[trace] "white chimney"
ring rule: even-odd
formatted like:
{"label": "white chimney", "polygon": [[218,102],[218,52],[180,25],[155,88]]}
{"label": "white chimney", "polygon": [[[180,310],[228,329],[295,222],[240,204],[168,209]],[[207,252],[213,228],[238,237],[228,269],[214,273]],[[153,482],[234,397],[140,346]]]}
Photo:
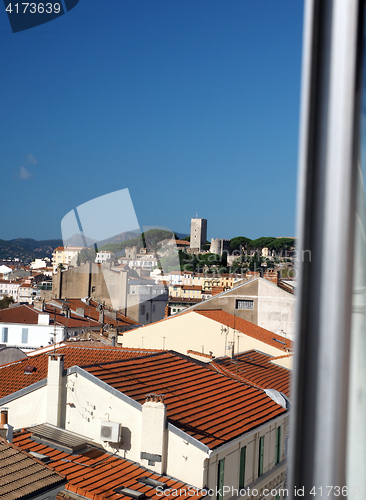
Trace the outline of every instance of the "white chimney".
{"label": "white chimney", "polygon": [[50,323],[50,315],[46,313],[39,313],[38,316],[38,325],[49,325]]}
{"label": "white chimney", "polygon": [[141,460],[142,464],[160,474],[165,473],[166,467],[166,441],[167,437],[166,422],[166,406],[164,403],[164,395],[149,394],[146,398],[145,402],[142,406],[142,421],[141,444]]}
{"label": "white chimney", "polygon": [[12,444],[13,441],[13,427],[9,424],[8,423],[8,408],[5,408],[5,407],[0,409],[0,437],[2,437]]}
{"label": "white chimney", "polygon": [[63,380],[64,358],[64,354],[50,353],[49,352],[48,357],[47,393],[46,422],[59,427],[61,422],[61,404]]}

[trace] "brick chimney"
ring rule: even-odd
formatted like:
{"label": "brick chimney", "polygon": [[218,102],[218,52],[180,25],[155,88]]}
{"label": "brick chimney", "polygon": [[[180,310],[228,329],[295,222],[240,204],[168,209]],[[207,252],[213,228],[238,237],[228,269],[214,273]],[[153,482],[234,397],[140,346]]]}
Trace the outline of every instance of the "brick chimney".
{"label": "brick chimney", "polygon": [[169,305],[166,305],[165,310],[165,317],[169,317],[171,314],[171,309]]}
{"label": "brick chimney", "polygon": [[8,408],[4,408],[6,407],[0,409],[0,437],[1,437],[5,439],[12,444],[13,440],[13,427],[9,424],[8,423]]}
{"label": "brick chimney", "polygon": [[63,383],[64,355],[56,353],[48,353],[47,394],[46,422],[59,427],[61,423],[61,403]]}
{"label": "brick chimney", "polygon": [[164,395],[148,394],[146,398],[145,402],[142,406],[142,421],[141,444],[141,463],[151,469],[160,474],[164,474],[166,470],[167,454],[167,441],[166,418],[166,406],[164,403]]}

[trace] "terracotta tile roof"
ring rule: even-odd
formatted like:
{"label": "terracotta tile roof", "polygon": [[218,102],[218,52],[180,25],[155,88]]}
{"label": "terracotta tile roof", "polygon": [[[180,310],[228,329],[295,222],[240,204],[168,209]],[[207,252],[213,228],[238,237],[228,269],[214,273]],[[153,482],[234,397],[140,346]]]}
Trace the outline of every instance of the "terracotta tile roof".
{"label": "terracotta tile roof", "polygon": [[291,372],[287,369],[273,364],[271,360],[278,359],[252,349],[248,351],[235,355],[233,359],[229,357],[220,358],[216,359],[210,363],[212,368],[220,368],[222,373],[228,374],[244,382],[248,381],[263,389],[274,389],[284,394],[289,397],[290,395]]}
{"label": "terracotta tile roof", "polygon": [[283,337],[250,322],[226,312],[222,310],[195,310],[194,312],[225,325],[242,333],[257,339],[279,349],[286,351],[292,347],[292,344],[290,340]]}
{"label": "terracotta tile roof", "polygon": [[85,318],[72,314],[68,318],[61,314],[60,310],[53,307],[46,307],[44,311],[35,308],[31,305],[19,305],[0,310],[0,323],[17,323],[34,325],[38,325],[38,314],[45,313],[50,314],[50,325],[54,324],[55,318],[55,311],[56,313],[56,325],[63,325],[69,328],[86,327],[90,326],[96,328],[101,327],[101,324],[91,319]]}
{"label": "terracotta tile roof", "polygon": [[230,376],[217,373],[202,363],[170,351],[139,358],[85,367],[84,369],[126,395],[143,404],[148,393],[165,394],[164,402],[167,406],[168,421],[210,448],[214,448],[244,433],[285,412],[284,408],[278,405],[261,390],[235,380]]}
{"label": "terracotta tile roof", "polygon": [[[0,398],[4,397],[43,379],[47,378],[48,360],[47,353],[49,349],[42,349],[42,353],[33,355],[18,361],[10,363],[0,366]],[[56,348],[56,352],[64,355],[64,367],[68,368],[76,365],[81,367],[95,363],[101,363],[135,357],[148,355],[152,352],[160,352],[146,349],[139,349],[105,346],[99,345],[98,347],[92,346],[93,347],[85,346],[83,342],[81,345],[62,345]],[[24,373],[25,368],[31,366],[36,369],[29,374]]]}
{"label": "terracotta tile roof", "polygon": [[[138,480],[147,477],[165,483],[171,491],[170,494],[164,495],[164,499],[171,500],[178,498],[187,497],[196,500],[204,498],[199,494],[191,495],[194,489],[190,489],[191,494],[188,493],[188,485],[170,477],[155,473],[129,460],[115,456],[103,450],[90,446],[87,452],[80,455],[71,455],[48,446],[43,445],[31,440],[32,427],[14,436],[14,442],[22,448],[49,456],[51,460],[50,464],[56,471],[60,472],[66,476],[68,483],[65,488],[66,492],[65,498],[69,498],[67,492],[77,494],[92,500],[131,500],[130,497],[114,492],[115,488],[123,486],[145,494],[148,499],[157,500],[163,495],[154,488],[143,484]],[[178,490],[179,494],[174,496],[174,490]]]}
{"label": "terracotta tile roof", "polygon": [[0,323],[19,323],[34,324],[38,324],[38,314],[31,305],[19,305],[0,310]]}
{"label": "terracotta tile roof", "polygon": [[[55,305],[62,307],[62,304],[66,302],[69,306],[71,311],[76,312],[76,308],[82,308],[85,312],[85,317],[89,317],[99,322],[99,313],[96,309],[99,303],[91,299],[88,305],[79,298],[69,298],[65,300],[53,299],[45,303],[50,306]],[[104,307],[106,321],[112,326],[133,325],[138,325],[139,323],[132,319],[127,317],[120,312],[112,311],[116,313],[116,320],[109,316],[107,316],[109,309]]]}
{"label": "terracotta tile roof", "polygon": [[172,303],[192,304],[195,304],[203,301],[201,300],[203,299],[191,297],[175,297],[169,296],[168,300],[169,304]]}
{"label": "terracotta tile roof", "polygon": [[12,500],[32,497],[36,495],[40,495],[58,487],[62,487],[66,482],[64,475],[38,460],[17,446],[11,444],[0,438],[0,498],[3,500]]}

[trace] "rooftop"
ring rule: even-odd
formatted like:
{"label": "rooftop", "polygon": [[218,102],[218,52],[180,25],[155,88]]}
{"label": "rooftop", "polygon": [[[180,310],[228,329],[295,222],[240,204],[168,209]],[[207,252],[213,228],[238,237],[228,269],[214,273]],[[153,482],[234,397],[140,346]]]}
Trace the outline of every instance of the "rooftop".
{"label": "rooftop", "polygon": [[286,411],[283,407],[275,403],[263,390],[233,378],[230,374],[217,373],[203,363],[171,351],[165,351],[138,358],[84,367],[91,374],[140,403],[144,404],[146,394],[153,393],[164,394],[164,402],[167,406],[167,417],[169,422],[212,449],[240,435],[261,425]]}
{"label": "rooftop", "polygon": [[83,453],[70,454],[36,442],[32,440],[32,427],[14,435],[14,441],[16,445],[24,449],[28,449],[49,457],[52,468],[66,476],[68,482],[65,487],[65,491],[93,500],[131,500],[131,497],[115,492],[116,488],[123,486],[144,494],[148,499],[157,500],[163,495],[157,491],[154,486],[149,486],[142,481],[146,478],[162,482],[171,493],[163,497],[168,500],[172,500],[177,497],[172,490],[181,490],[180,497],[187,497],[196,500],[203,497],[199,495],[192,495],[188,493],[188,485],[170,477],[157,474],[129,460],[117,457],[103,450],[91,446]]}
{"label": "rooftop", "polygon": [[273,364],[272,360],[278,359],[255,350],[250,350],[245,352],[235,355],[233,359],[231,357],[217,358],[210,363],[212,368],[218,370],[222,373],[229,374],[244,382],[251,382],[263,389],[274,389],[284,394],[289,397],[290,395],[291,372],[287,369]]}
{"label": "rooftop", "polygon": [[3,500],[10,500],[30,498],[36,495],[40,495],[58,487],[62,487],[66,482],[65,476],[37,459],[17,446],[11,444],[0,438],[0,461],[1,465],[0,472],[0,498]]}
{"label": "rooftop", "polygon": [[[48,362],[48,357],[47,353],[52,347],[40,350],[40,354],[36,354],[15,362],[0,366],[0,398],[4,397],[39,381],[47,378]],[[84,342],[76,345],[70,343],[70,345],[61,345],[54,350],[58,353],[64,354],[64,367],[68,368],[76,365],[81,367],[95,363],[101,363],[146,355],[157,351],[139,349],[116,347],[98,345],[86,346]],[[29,373],[29,367],[35,368]]]}
{"label": "rooftop", "polygon": [[[293,346],[290,340],[285,338],[250,322],[224,311],[220,309],[215,310],[194,310],[195,313],[218,322],[242,333],[257,339],[279,349],[281,349],[287,352]],[[186,311],[187,314],[192,311]]]}
{"label": "rooftop", "polygon": [[38,325],[38,314],[50,314],[50,324],[62,325],[69,328],[86,327],[90,326],[93,327],[101,327],[100,323],[92,319],[82,317],[72,313],[69,318],[62,314],[60,309],[50,306],[46,306],[43,311],[34,307],[35,306],[23,304],[24,305],[17,305],[4,309],[0,310],[0,323],[26,324],[31,325]]}

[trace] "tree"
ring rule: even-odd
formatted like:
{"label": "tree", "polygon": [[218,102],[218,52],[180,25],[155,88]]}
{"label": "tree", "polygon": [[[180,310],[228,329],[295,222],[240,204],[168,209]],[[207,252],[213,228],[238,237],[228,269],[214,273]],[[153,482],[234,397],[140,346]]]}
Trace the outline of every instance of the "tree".
{"label": "tree", "polygon": [[159,242],[164,240],[167,239],[175,239],[175,234],[169,231],[158,229],[152,229],[148,231],[141,234],[145,248],[153,250],[156,250],[156,248]]}
{"label": "tree", "polygon": [[96,254],[95,250],[90,248],[83,248],[79,253],[77,259],[77,266],[79,266],[82,264],[89,262],[95,262],[95,258]]}
{"label": "tree", "polygon": [[3,299],[0,300],[0,309],[4,309],[9,307],[9,306],[15,302],[12,296],[4,296]]}
{"label": "tree", "polygon": [[251,241],[250,239],[243,236],[237,236],[239,237],[235,237],[230,240],[230,247],[234,250],[241,250],[242,245],[243,246],[245,247],[249,245]]}

